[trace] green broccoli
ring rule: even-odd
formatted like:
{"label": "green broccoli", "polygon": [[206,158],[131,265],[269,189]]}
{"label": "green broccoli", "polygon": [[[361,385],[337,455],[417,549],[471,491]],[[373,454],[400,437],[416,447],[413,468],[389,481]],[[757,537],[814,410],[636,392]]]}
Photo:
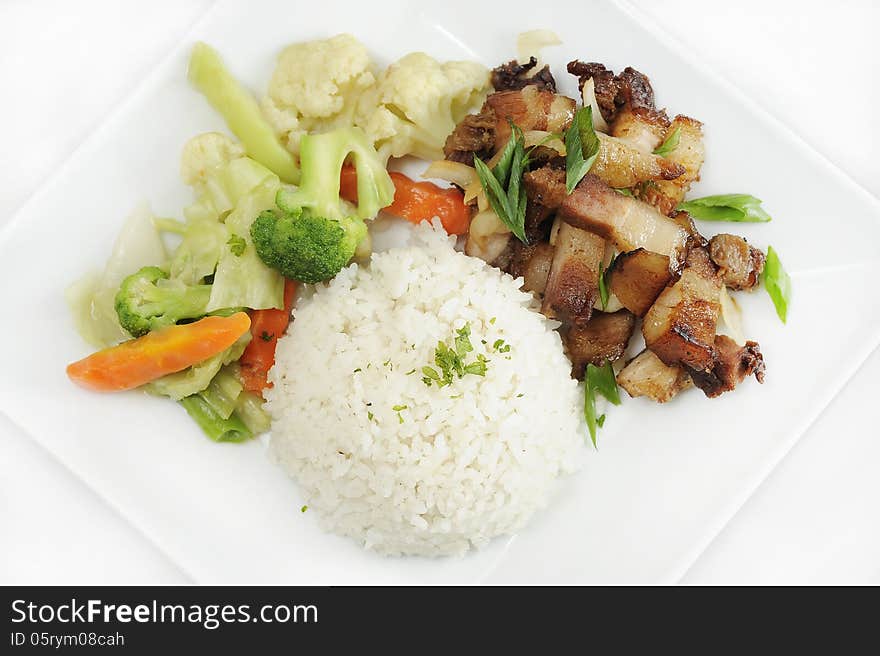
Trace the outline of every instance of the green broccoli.
{"label": "green broccoli", "polygon": [[191,286],[178,281],[171,281],[167,272],[157,266],[146,266],[124,279],[115,297],[115,307],[121,326],[134,337],[139,337],[151,331],[174,324],[183,319],[194,319],[204,316],[211,292],[211,285],[200,284]]}
{"label": "green broccoli", "polygon": [[[301,141],[300,160],[303,181],[298,189],[281,189],[276,196],[277,210],[262,212],[251,226],[251,235],[256,251],[265,264],[280,271],[285,277],[309,283],[317,283],[333,277],[351,260],[358,245],[368,234],[364,219],[375,216],[379,210],[391,203],[394,197],[393,183],[376,151],[360,128],[345,128],[322,134],[304,136]],[[340,175],[344,162],[351,155],[357,174],[358,206],[354,210],[340,199]]]}

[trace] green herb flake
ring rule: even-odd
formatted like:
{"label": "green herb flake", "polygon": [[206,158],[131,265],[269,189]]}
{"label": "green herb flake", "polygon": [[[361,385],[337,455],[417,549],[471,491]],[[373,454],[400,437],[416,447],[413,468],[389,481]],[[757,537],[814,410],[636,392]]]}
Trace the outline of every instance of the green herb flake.
{"label": "green herb flake", "polygon": [[303,505],[300,510],[301,513],[305,513],[308,509],[308,507],[307,505]]}
{"label": "green herb flake", "polygon": [[661,145],[656,148],[653,152],[655,154],[664,157],[673,152],[678,147],[680,140],[680,135],[681,129],[678,125],[666,138]]}
{"label": "green herb flake", "polygon": [[456,376],[460,378],[467,374],[485,376],[488,361],[483,354],[478,355],[476,361],[466,364],[465,359],[468,354],[473,351],[473,346],[470,340],[470,324],[466,323],[463,327],[455,331],[454,346],[452,347],[442,341],[438,341],[435,351],[434,362],[437,368],[428,366],[422,367],[423,376],[422,381],[429,387],[435,383],[441,388],[451,384]]}
{"label": "green herb flake", "polygon": [[227,242],[230,247],[230,252],[237,257],[240,257],[245,251],[247,244],[244,238],[236,234],[232,234]]}
{"label": "green herb flake", "polygon": [[467,365],[464,368],[464,373],[482,376],[485,376],[487,369],[488,360],[481,354],[477,356],[477,361]]}
{"label": "green herb flake", "polygon": [[633,197],[634,195],[631,189],[627,188],[613,188],[615,189],[613,190],[622,195],[630,197]]}
{"label": "green herb flake", "polygon": [[370,411],[369,410],[367,414],[369,422],[370,421],[374,421],[375,415]]}
{"label": "green herb flake", "polygon": [[569,195],[581,180],[589,171],[598,156],[600,145],[600,141],[594,130],[592,118],[592,109],[589,105],[577,110],[570,126],[565,133],[566,159],[566,190]]}
{"label": "green herb flake", "polygon": [[762,276],[764,287],[773,303],[779,318],[784,324],[787,320],[787,313],[792,291],[792,286],[790,277],[783,267],[777,252],[772,246],[768,246],[764,270]]}
{"label": "green herb flake", "polygon": [[260,337],[263,341],[268,342],[272,341],[275,337],[275,335],[273,334],[268,333],[267,331],[263,331],[260,336]]}
{"label": "green herb flake", "polygon": [[724,194],[704,197],[683,202],[676,207],[677,210],[686,211],[694,218],[709,221],[746,222],[767,222],[771,220],[770,216],[761,206],[761,200],[748,194]]}
{"label": "green herb flake", "polygon": [[392,407],[392,411],[393,410],[397,412],[408,409],[408,405],[396,405]]}
{"label": "green herb flake", "polygon": [[496,321],[497,317],[492,317],[489,321],[490,325],[494,325]]}
{"label": "green herb flake", "polygon": [[399,424],[403,424],[404,422],[404,420],[399,411],[397,414]]}
{"label": "green herb flake", "polygon": [[408,376],[414,374],[416,371],[416,369],[413,369],[409,371],[404,374]]}
{"label": "green herb flake", "polygon": [[496,165],[491,169],[478,157],[474,156],[474,166],[487,199],[492,209],[499,218],[522,243],[529,243],[525,234],[525,212],[527,199],[525,188],[522,184],[522,177],[529,165],[529,159],[525,150],[523,133],[519,127],[510,122],[511,135]]}
{"label": "green herb flake", "polygon": [[469,338],[470,334],[470,323],[466,323],[462,328],[456,331],[455,344],[455,348],[456,352],[460,358],[464,358],[469,352],[473,351],[473,347]]}
{"label": "green herb flake", "polygon": [[602,427],[604,426],[606,416],[607,415],[603,414],[598,417],[597,416],[596,422],[597,426],[601,428]]}
{"label": "green herb flake", "polygon": [[496,352],[505,353],[509,352],[511,348],[509,344],[505,344],[505,340],[501,339],[497,339],[493,344],[493,348]]}
{"label": "green herb flake", "polygon": [[520,393],[516,395],[516,398],[522,398],[524,395],[524,393]]}
{"label": "green herb flake", "polygon": [[354,369],[353,373],[357,373],[362,372],[362,370],[359,366],[359,368]]}

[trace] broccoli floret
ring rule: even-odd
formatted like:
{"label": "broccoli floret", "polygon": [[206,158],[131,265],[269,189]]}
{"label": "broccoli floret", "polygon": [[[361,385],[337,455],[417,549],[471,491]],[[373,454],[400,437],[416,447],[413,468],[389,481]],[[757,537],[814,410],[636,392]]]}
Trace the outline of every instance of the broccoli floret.
{"label": "broccoli floret", "polygon": [[[375,216],[380,209],[390,204],[394,197],[394,186],[377,153],[360,128],[343,128],[328,133],[303,136],[300,150],[302,182],[298,189],[281,189],[276,196],[277,211],[263,212],[251,225],[251,235],[256,251],[265,264],[278,270],[286,277],[309,283],[316,283],[333,277],[351,260],[358,245],[368,235],[364,219]],[[343,164],[350,155],[357,173],[358,206],[354,210],[340,199],[340,174]]]}
{"label": "broccoli floret", "polygon": [[284,277],[313,284],[332,278],[352,259],[358,243],[366,231],[365,222],[355,217],[345,217],[340,220],[331,219],[298,210],[292,213],[265,211],[258,216],[251,228],[251,235],[260,258],[269,266],[278,270]]}
{"label": "broccoli floret", "polygon": [[211,293],[211,285],[187,285],[179,281],[170,280],[167,272],[157,266],[146,266],[124,279],[115,297],[115,307],[121,326],[134,337],[139,337],[151,331],[174,324],[183,319],[195,319],[204,315]]}

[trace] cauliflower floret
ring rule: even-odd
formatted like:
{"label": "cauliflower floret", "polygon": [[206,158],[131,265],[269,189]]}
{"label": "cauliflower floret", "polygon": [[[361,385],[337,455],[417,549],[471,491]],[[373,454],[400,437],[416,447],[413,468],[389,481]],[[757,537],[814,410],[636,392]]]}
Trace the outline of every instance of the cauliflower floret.
{"label": "cauliflower floret", "polygon": [[288,149],[295,153],[299,152],[299,141],[302,135],[311,132],[318,132],[351,125],[359,95],[374,84],[375,80],[369,55],[365,47],[351,35],[341,34],[328,39],[294,44],[286,48],[281,54],[269,85],[268,94],[263,100],[261,106],[266,117]]}
{"label": "cauliflower floret", "polygon": [[362,94],[355,118],[356,124],[363,128],[383,157],[398,157],[410,154],[429,160],[441,159],[446,138],[465,115],[481,105],[488,91],[489,71],[479,63],[462,61],[441,64],[425,53],[416,52],[407,55],[387,68],[379,77],[376,84]]}
{"label": "cauliflower floret", "polygon": [[209,172],[234,160],[244,156],[244,150],[241,145],[222,133],[216,132],[207,132],[196,136],[188,140],[182,149],[180,170],[183,181],[189,186],[198,186],[204,183]]}

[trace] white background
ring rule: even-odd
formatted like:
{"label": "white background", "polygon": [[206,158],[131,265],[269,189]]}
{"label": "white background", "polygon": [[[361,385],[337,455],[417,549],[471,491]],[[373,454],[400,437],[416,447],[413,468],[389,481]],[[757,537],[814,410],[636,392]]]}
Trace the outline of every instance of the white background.
{"label": "white background", "polygon": [[[696,0],[633,0],[639,8],[717,72],[741,88],[872,193],[880,197],[880,124],[873,115],[880,100],[880,52],[875,31],[880,22],[880,6],[867,0],[840,0],[831,7],[828,2],[762,2],[712,3]],[[115,2],[108,0],[0,0],[0,123],[5,138],[0,153],[0,224],[4,223],[101,122],[185,33],[211,2]],[[880,352],[875,352],[852,381],[688,572],[684,582],[880,582],[880,409],[876,397]],[[172,583],[189,581],[181,571],[117,513],[0,415],[0,583]],[[632,62],[650,75],[650,63]],[[824,311],[846,311],[830,302]],[[829,229],[833,229],[836,217],[828,216]]]}

